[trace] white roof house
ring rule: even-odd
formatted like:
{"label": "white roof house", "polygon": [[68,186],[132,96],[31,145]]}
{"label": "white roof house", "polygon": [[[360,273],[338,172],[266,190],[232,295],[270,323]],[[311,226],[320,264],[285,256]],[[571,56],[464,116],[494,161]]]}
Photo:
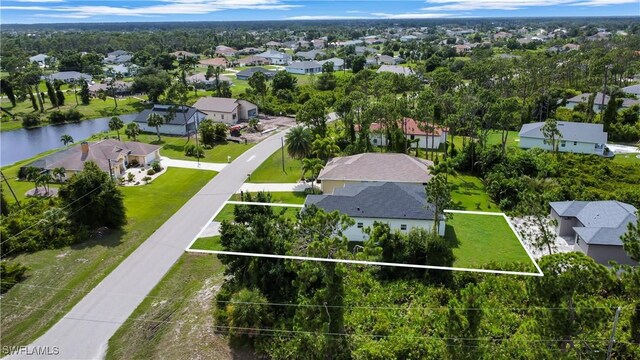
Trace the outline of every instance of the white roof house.
{"label": "white roof house", "polygon": [[379,69],[375,72],[380,73],[385,72],[389,72],[401,75],[411,75],[415,74],[413,70],[410,68],[397,65],[381,65]]}
{"label": "white roof house", "polygon": [[315,61],[297,61],[291,63],[285,68],[287,72],[295,74],[316,74],[322,72],[322,65]]}
{"label": "white roof house", "polygon": [[292,60],[292,56],[288,54],[271,49],[269,49],[262,53],[255,55],[269,60],[271,64],[284,65],[288,64]]}
{"label": "white roof house", "polygon": [[36,63],[41,67],[45,67],[47,62],[47,59],[51,59],[53,62],[56,59],[45,54],[39,54],[29,58],[29,62],[31,63],[35,62]]}
{"label": "white roof house", "polygon": [[[613,156],[606,146],[607,140],[607,133],[603,131],[603,124],[598,124],[558,121],[557,125],[560,135],[558,147],[558,151],[565,152],[588,154],[595,154],[601,156]],[[543,133],[544,122],[537,122],[523,125],[519,133],[520,139],[519,144],[521,148],[541,148],[547,150],[553,150],[552,145],[548,142]]]}
{"label": "white roof house", "polygon": [[200,98],[193,106],[195,108],[199,111],[205,114],[207,119],[228,124],[234,124],[240,121],[245,121],[258,115],[258,109],[256,105],[245,100],[239,99],[216,97],[209,96]]}
{"label": "white roof house", "polygon": [[328,62],[332,62],[334,71],[344,70],[344,60],[339,58],[331,58],[326,60],[320,61],[319,62],[321,66]]}
{"label": "white roof house", "polygon": [[636,97],[640,97],[640,84],[635,84],[637,85],[633,85],[622,88],[622,92],[623,91],[626,93],[635,95]]}

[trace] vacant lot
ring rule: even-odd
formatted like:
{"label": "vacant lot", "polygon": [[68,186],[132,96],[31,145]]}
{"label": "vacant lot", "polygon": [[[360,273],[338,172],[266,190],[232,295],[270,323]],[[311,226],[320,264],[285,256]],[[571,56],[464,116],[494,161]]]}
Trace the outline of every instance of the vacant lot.
{"label": "vacant lot", "polygon": [[[232,204],[226,204],[221,211],[217,215],[214,220],[220,222],[227,220],[228,221],[234,221],[234,209],[236,205]],[[294,219],[301,209],[298,207],[288,207],[276,206],[271,208],[275,214],[282,214],[287,218]],[[262,206],[260,205],[251,205],[254,206]]]}
{"label": "vacant lot", "polygon": [[251,175],[247,182],[256,183],[294,183],[300,181],[302,173],[301,174],[302,161],[291,158],[285,150],[284,153],[284,172],[282,165],[282,154],[280,149],[279,149],[263,162]]}
{"label": "vacant lot", "polygon": [[215,255],[193,254],[186,253],[176,263],[110,340],[106,359],[247,359],[254,358],[252,353],[231,349],[226,338],[215,332],[214,299],[223,281],[223,266]]}
{"label": "vacant lot", "polygon": [[473,176],[460,174],[456,176],[449,176],[448,180],[451,187],[451,193],[453,205],[453,208],[461,210],[493,212],[499,212],[500,210],[496,204],[490,199],[480,178]]}
{"label": "vacant lot", "polygon": [[121,188],[124,194],[128,222],[122,231],[107,231],[101,236],[84,242],[60,249],[48,250],[17,256],[15,260],[29,267],[28,279],[17,285],[2,297],[1,328],[1,344],[14,346],[26,345],[43,333],[54,324],[123,260],[131,253],[217,173],[209,171],[169,168],[165,174],[146,186]]}
{"label": "vacant lot", "polygon": [[479,268],[493,268],[489,264],[499,265],[517,262],[530,265],[532,271],[534,270],[533,265],[526,252],[506,221],[502,216],[466,214],[454,213],[447,221],[445,239],[453,246],[456,259],[454,267]]}
{"label": "vacant lot", "polygon": [[215,235],[217,236],[199,238],[194,242],[190,248],[191,249],[203,250],[207,250],[220,251],[224,249],[220,242],[220,235]]}

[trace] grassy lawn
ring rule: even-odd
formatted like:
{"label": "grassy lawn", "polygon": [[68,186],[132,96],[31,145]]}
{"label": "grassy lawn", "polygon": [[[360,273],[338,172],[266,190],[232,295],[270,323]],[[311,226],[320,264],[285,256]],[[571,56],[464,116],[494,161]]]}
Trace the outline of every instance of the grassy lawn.
{"label": "grassy lawn", "polygon": [[[304,192],[270,192],[271,198],[273,203],[294,204],[304,204],[307,194]],[[233,194],[230,200],[237,201],[242,201],[240,195],[241,194]],[[256,195],[258,193],[249,193],[252,195]]]}
{"label": "grassy lawn", "polygon": [[615,155],[612,161],[623,164],[639,164],[640,166],[640,158],[637,156],[640,156],[640,153],[633,153],[631,154],[619,154]]}
{"label": "grassy lawn", "polygon": [[[58,151],[58,149],[54,149],[40,154],[28,159],[26,159],[9,166],[2,167],[2,172],[8,180],[9,184],[15,193],[19,201],[25,198],[25,193],[29,190],[35,187],[34,183],[29,181],[21,181],[17,180],[17,177],[20,167],[32,162],[41,157]],[[13,203],[14,199],[10,192],[6,187],[6,183],[2,182],[3,191],[6,188],[5,197],[9,203]],[[59,187],[57,184],[50,184],[51,189]]]}
{"label": "grassy lawn", "polygon": [[[234,212],[235,204],[226,204],[223,208],[217,215],[213,221],[221,222],[226,220],[229,221],[234,221]],[[286,218],[295,219],[296,215],[300,212],[301,208],[295,207],[279,207],[272,207],[274,213],[283,215]],[[256,206],[261,206],[259,205],[253,205]]]}
{"label": "grassy lawn", "polygon": [[500,216],[465,214],[456,213],[447,221],[445,238],[453,247],[453,251],[456,258],[453,266],[472,268],[486,268],[490,262],[498,265],[517,262],[528,264],[533,272],[534,268],[526,252],[504,218]]}
{"label": "grassy lawn", "polygon": [[479,178],[474,176],[460,174],[456,176],[449,176],[448,179],[452,189],[451,193],[452,197],[452,201],[455,209],[474,211],[500,212],[500,210],[496,204],[492,201],[485,191],[484,186]]}
{"label": "grassy lawn", "polygon": [[298,182],[301,177],[301,171],[302,161],[291,158],[286,151],[284,152],[285,160],[285,171],[282,171],[281,151],[279,149],[263,162],[251,175],[247,182],[254,183],[291,183]]}
{"label": "grassy lawn", "polygon": [[[92,99],[89,105],[76,105],[75,96],[71,91],[65,93],[65,105],[60,107],[59,110],[64,112],[69,109],[75,109],[84,115],[83,120],[133,113],[141,111],[147,106],[142,104],[140,100],[130,97],[122,99],[118,99],[118,107],[115,108],[113,99],[109,98],[105,101],[98,99]],[[0,101],[1,106],[14,114],[34,112],[30,100],[17,103],[15,108],[12,106],[8,99],[2,98]],[[8,131],[22,128],[21,119],[13,120],[3,114],[2,116],[1,131]],[[40,118],[46,126],[48,114],[59,109],[52,107],[48,100],[44,105],[45,111]]]}
{"label": "grassy lawn", "polygon": [[[184,148],[187,143],[187,137],[169,136],[163,135],[160,142],[158,142],[157,134],[145,133],[138,136],[137,141],[158,145],[162,145],[161,155],[174,159],[196,161],[195,157],[186,156],[184,153]],[[199,159],[203,162],[227,163],[227,156],[231,156],[232,161],[251,148],[254,144],[250,143],[246,144],[241,144],[230,142],[229,143],[216,145],[213,149],[209,149],[205,150],[204,158]],[[116,136],[116,132],[106,132],[92,137],[95,139],[100,139],[108,137],[112,138]],[[193,137],[188,143],[195,144],[195,140]],[[121,138],[126,141],[126,137],[121,133]]]}
{"label": "grassy lawn", "polygon": [[180,258],[123,325],[110,339],[106,359],[152,359],[156,358],[177,359],[237,359],[252,358],[252,354],[239,354],[237,349],[230,350],[226,337],[215,334],[212,328],[215,324],[213,299],[223,281],[223,266],[215,255],[186,253]]}
{"label": "grassy lawn", "polygon": [[217,251],[224,250],[220,242],[220,235],[216,236],[199,238],[192,244],[191,249],[206,250],[213,250]]}
{"label": "grassy lawn", "polygon": [[215,176],[214,172],[189,169],[169,168],[165,174],[146,186],[121,188],[124,195],[128,222],[121,231],[108,231],[101,237],[60,249],[46,250],[17,256],[14,260],[29,267],[28,279],[17,285],[5,294],[2,299],[2,311],[0,315],[1,335],[0,342],[5,345],[26,345],[42,334],[65,314],[89,291],[95,286],[144,241],[204,185]]}

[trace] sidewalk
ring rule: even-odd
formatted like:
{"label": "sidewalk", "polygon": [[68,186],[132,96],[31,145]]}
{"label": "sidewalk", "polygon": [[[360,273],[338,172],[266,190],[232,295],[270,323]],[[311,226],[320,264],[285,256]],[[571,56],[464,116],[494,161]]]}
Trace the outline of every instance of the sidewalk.
{"label": "sidewalk", "polygon": [[207,170],[220,172],[224,168],[229,164],[226,163],[215,163],[203,162],[201,161],[199,167],[197,161],[183,160],[177,160],[162,156],[161,159],[161,164],[165,167],[173,167],[194,169]]}

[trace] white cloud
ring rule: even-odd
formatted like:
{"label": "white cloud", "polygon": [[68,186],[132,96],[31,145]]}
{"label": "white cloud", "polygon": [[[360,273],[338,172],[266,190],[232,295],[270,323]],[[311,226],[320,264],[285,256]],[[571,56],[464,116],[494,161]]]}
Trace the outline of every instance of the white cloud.
{"label": "white cloud", "polygon": [[376,17],[388,19],[423,19],[444,18],[453,16],[453,14],[443,13],[402,13],[398,14],[382,13],[371,13]]}
{"label": "white cloud", "polygon": [[476,0],[425,0],[429,6],[421,8],[424,11],[457,11],[480,10],[516,10],[531,7],[540,7],[561,5],[576,6],[602,6],[623,4],[636,2],[639,0],[488,0],[484,1]]}
{"label": "white cloud", "polygon": [[362,16],[344,16],[322,15],[303,15],[301,16],[295,16],[284,18],[284,20],[348,20],[363,19],[367,19],[370,17]]}
{"label": "white cloud", "polygon": [[350,10],[346,11],[346,13],[361,13],[361,11],[357,10]]}
{"label": "white cloud", "polygon": [[285,4],[280,0],[164,0],[152,5],[138,7],[95,5],[69,6],[0,6],[0,10],[46,11],[54,12],[50,17],[59,17],[66,16],[72,18],[84,18],[100,16],[118,16],[143,17],[157,15],[173,15],[177,14],[196,15],[206,14],[225,10],[242,9],[267,10],[288,10],[302,5],[295,5]]}

